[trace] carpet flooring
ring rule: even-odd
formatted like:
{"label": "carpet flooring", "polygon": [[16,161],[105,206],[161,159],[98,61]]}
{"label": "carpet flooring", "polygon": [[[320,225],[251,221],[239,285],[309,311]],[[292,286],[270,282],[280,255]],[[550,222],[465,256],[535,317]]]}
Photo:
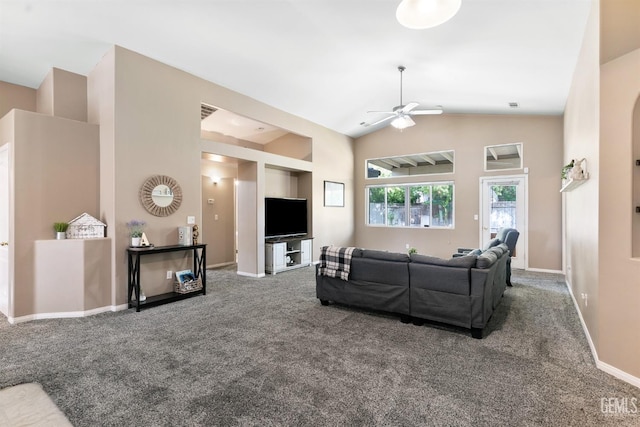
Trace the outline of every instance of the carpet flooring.
{"label": "carpet flooring", "polygon": [[561,275],[514,271],[513,288],[508,288],[482,340],[472,339],[467,331],[444,326],[403,324],[394,316],[337,305],[321,306],[315,295],[314,269],[305,268],[259,279],[237,276],[232,268],[208,270],[208,294],[139,312],[130,310],[82,318],[42,320],[13,325],[0,322],[0,388],[31,382],[39,383],[74,426],[507,426],[640,426],[640,413],[603,413],[603,399],[640,399],[640,390],[597,369]]}

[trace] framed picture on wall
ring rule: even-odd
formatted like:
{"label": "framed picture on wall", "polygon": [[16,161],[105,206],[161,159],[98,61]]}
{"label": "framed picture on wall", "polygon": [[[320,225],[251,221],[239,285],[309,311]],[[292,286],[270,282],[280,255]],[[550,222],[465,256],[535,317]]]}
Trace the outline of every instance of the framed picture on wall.
{"label": "framed picture on wall", "polygon": [[344,207],[344,183],[335,182],[329,181],[324,181],[324,206],[329,207]]}

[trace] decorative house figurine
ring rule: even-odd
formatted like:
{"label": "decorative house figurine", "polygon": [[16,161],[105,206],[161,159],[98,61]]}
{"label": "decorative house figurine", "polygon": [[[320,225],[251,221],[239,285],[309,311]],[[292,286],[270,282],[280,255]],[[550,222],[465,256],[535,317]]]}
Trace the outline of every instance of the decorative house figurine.
{"label": "decorative house figurine", "polygon": [[570,179],[579,180],[585,179],[588,177],[585,172],[583,168],[583,164],[585,161],[584,157],[583,159],[579,160],[574,160],[574,165],[568,175]]}
{"label": "decorative house figurine", "polygon": [[69,239],[80,239],[99,238],[106,237],[106,225],[97,219],[86,213],[84,213],[70,221],[69,222],[69,226],[66,232],[66,237]]}

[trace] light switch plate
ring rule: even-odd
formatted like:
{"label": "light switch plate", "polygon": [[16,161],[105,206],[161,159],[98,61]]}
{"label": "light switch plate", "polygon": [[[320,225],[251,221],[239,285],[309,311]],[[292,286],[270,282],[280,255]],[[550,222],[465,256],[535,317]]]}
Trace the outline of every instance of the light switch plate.
{"label": "light switch plate", "polygon": [[187,224],[191,225],[194,224],[195,224],[195,216],[187,216]]}

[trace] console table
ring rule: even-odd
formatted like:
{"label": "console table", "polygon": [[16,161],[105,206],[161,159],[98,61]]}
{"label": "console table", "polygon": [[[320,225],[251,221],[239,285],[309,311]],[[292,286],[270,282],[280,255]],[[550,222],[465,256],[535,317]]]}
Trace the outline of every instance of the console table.
{"label": "console table", "polygon": [[[192,297],[201,294],[206,296],[206,244],[199,244],[197,245],[176,245],[153,247],[127,248],[128,260],[128,307],[131,308],[135,307],[137,313],[142,308],[151,307]],[[142,256],[156,254],[182,251],[193,251],[193,272],[195,277],[201,279],[203,289],[184,294],[172,292],[147,297],[145,301],[140,301],[140,288],[141,284],[140,273],[140,262]]]}

